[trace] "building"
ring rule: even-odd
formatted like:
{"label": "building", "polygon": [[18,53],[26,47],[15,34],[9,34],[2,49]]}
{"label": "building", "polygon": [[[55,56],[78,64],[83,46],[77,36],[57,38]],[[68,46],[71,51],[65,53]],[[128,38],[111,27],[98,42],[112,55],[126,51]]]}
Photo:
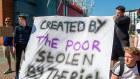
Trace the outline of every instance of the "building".
{"label": "building", "polygon": [[4,24],[4,20],[7,16],[11,16],[9,17],[13,18],[13,3],[12,5],[13,1],[14,0],[0,0],[0,26],[3,26]]}
{"label": "building", "polygon": [[18,21],[17,15],[25,15],[27,18],[27,24],[32,25],[33,20],[32,19],[33,16],[50,16],[54,15],[67,16],[83,16],[83,11],[76,6],[71,4],[70,2],[64,2],[64,1],[60,3],[60,1],[58,0],[14,0],[14,24],[18,24],[18,23],[17,19]]}
{"label": "building", "polygon": [[[51,16],[55,15],[66,16],[87,16],[86,13],[87,13],[86,8],[87,7],[82,6],[76,2],[74,1],[76,0],[0,0],[0,26],[4,26],[4,20],[7,16],[12,18],[13,22],[13,26],[19,25],[18,24],[18,15],[22,15],[26,16],[27,20],[27,24],[31,26],[32,26],[33,22],[33,16]],[[2,38],[0,38],[0,46],[2,43]]]}
{"label": "building", "polygon": [[129,16],[131,20],[130,25],[130,32],[134,32],[135,31],[135,27],[138,22],[140,22],[140,19],[137,18],[137,10],[139,9],[133,9],[135,10],[130,10],[125,12],[125,16]]}

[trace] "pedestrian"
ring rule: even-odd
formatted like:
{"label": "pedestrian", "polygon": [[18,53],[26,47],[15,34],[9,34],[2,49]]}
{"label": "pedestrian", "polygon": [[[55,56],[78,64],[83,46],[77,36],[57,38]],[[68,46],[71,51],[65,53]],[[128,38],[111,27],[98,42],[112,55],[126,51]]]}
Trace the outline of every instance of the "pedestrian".
{"label": "pedestrian", "polygon": [[19,79],[19,71],[21,58],[22,52],[23,50],[25,53],[25,49],[27,45],[31,32],[32,28],[26,24],[26,17],[22,15],[19,15],[18,17],[19,23],[20,25],[15,27],[13,41],[13,52],[16,53],[16,74],[15,79]]}
{"label": "pedestrian", "polygon": [[[13,53],[13,49],[12,45],[13,41],[13,37],[8,37],[4,36],[4,44],[3,49],[6,59],[7,57],[8,65],[8,69],[3,73],[6,74],[11,73],[12,72],[11,63],[11,59],[10,52],[12,56],[15,60],[15,54]],[[12,25],[12,21],[10,17],[6,17],[8,18],[5,18],[5,24],[6,26],[4,27],[12,27],[11,23]]]}
{"label": "pedestrian", "polygon": [[[116,63],[112,71],[112,75],[111,79],[140,79],[140,75],[139,72],[140,74],[140,69],[137,67],[140,67],[140,61],[137,60],[139,60],[140,52],[136,47],[125,47],[124,50],[125,50],[125,54],[123,66],[123,69],[121,69],[121,65],[122,66],[120,63],[122,62],[119,61]],[[121,74],[119,73],[122,72]]]}
{"label": "pedestrian", "polygon": [[[135,33],[134,42],[134,46],[138,48],[140,51],[140,21],[138,24],[137,22]],[[140,7],[137,11],[137,14],[139,20],[140,18]]]}
{"label": "pedestrian", "polygon": [[129,38],[128,29],[129,31],[130,18],[126,16],[124,16],[125,11],[125,7],[123,6],[118,6],[116,9],[116,15],[114,16],[113,17],[115,23],[114,32],[113,46],[112,50],[111,63],[111,71],[113,67],[116,62],[118,61],[119,57],[123,57],[124,56],[124,52],[123,48],[126,46],[129,46]]}

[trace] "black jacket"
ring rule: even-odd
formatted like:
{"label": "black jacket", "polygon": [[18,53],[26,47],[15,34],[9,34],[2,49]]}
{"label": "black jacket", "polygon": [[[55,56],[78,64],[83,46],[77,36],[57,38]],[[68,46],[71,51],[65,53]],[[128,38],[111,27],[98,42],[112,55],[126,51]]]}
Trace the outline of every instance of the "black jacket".
{"label": "black jacket", "polygon": [[129,38],[128,29],[129,31],[130,18],[126,16],[124,16],[115,20],[114,34],[113,46],[114,45],[119,45],[123,47],[128,46],[129,46]]}
{"label": "black jacket", "polygon": [[23,27],[19,25],[20,26],[16,26],[14,32],[13,42],[13,46],[15,46],[15,44],[27,44],[31,33],[32,27],[29,26]]}

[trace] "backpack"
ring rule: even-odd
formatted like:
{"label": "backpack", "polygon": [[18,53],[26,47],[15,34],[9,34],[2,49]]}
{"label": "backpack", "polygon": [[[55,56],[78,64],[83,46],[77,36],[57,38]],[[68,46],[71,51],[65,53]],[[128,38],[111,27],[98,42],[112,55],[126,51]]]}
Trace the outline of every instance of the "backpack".
{"label": "backpack", "polygon": [[[123,74],[124,70],[124,65],[125,63],[123,57],[121,57],[119,58],[120,64],[120,69],[119,76],[121,76]],[[138,71],[140,76],[140,61],[139,60],[135,63],[137,63]]]}

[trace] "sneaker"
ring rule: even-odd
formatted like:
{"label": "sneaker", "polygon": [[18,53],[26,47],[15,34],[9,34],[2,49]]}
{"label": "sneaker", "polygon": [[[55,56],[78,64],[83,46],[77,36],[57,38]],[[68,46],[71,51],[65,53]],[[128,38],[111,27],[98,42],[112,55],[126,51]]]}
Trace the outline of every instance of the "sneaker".
{"label": "sneaker", "polygon": [[9,69],[5,72],[4,73],[4,74],[8,74],[12,72],[12,69],[11,68]]}

